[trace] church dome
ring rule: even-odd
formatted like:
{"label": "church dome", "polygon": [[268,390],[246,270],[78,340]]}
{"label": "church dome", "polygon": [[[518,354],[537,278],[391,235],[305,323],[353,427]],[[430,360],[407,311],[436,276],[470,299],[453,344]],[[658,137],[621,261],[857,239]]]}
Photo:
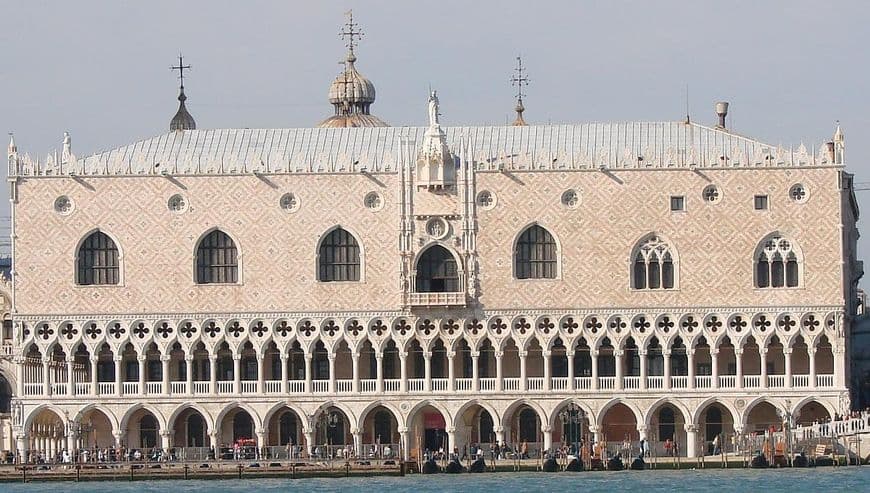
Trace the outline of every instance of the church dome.
{"label": "church dome", "polygon": [[369,105],[375,101],[375,88],[373,83],[358,72],[354,65],[356,58],[353,53],[349,53],[346,62],[346,70],[337,76],[330,86],[329,91],[329,102],[334,105],[341,104],[346,101],[353,104]]}
{"label": "church dome", "polygon": [[178,98],[179,102],[179,107],[177,112],[172,119],[170,125],[170,131],[181,130],[192,130],[196,129],[195,120],[186,108],[185,103],[186,99],[187,99],[182,85]]}
{"label": "church dome", "polygon": [[352,50],[348,54],[345,65],[345,70],[334,79],[329,88],[329,102],[334,106],[335,114],[319,123],[317,127],[326,128],[363,127],[385,127],[389,125],[376,116],[370,114],[370,106],[375,100],[376,91],[373,83],[359,72],[354,65],[356,58]]}

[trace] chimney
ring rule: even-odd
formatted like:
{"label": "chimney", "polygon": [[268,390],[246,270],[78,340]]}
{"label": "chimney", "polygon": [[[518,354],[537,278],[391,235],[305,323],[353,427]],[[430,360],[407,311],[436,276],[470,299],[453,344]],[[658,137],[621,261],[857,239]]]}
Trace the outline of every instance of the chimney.
{"label": "chimney", "polygon": [[835,161],[835,143],[832,141],[830,141],[825,144],[829,163],[834,163]]}
{"label": "chimney", "polygon": [[717,102],[715,106],[715,111],[718,116],[719,120],[717,127],[722,129],[726,129],[726,117],[728,112],[729,104],[728,102]]}

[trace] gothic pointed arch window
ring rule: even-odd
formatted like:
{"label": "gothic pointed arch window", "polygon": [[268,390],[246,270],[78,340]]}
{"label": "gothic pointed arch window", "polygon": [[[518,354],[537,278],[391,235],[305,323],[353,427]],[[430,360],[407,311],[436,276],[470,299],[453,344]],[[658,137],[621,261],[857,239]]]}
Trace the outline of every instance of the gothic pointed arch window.
{"label": "gothic pointed arch window", "polygon": [[658,235],[650,235],[637,246],[632,255],[632,288],[640,290],[674,289],[677,284],[677,275],[678,271],[676,257],[672,247]]}
{"label": "gothic pointed arch window", "polygon": [[234,241],[224,232],[220,230],[213,230],[201,239],[197,247],[196,260],[196,284],[232,284],[238,282],[238,251]]}
{"label": "gothic pointed arch window", "polygon": [[117,285],[120,281],[120,273],[119,252],[116,244],[109,236],[101,231],[97,230],[88,235],[80,244],[77,254],[77,285]]}
{"label": "gothic pointed arch window", "polygon": [[519,279],[556,279],[558,269],[558,250],[556,242],[552,234],[540,225],[534,224],[525,229],[518,238],[515,246],[514,255],[515,277]]}
{"label": "gothic pointed arch window", "polygon": [[445,247],[438,245],[434,245],[424,251],[417,262],[415,287],[416,292],[460,292],[459,274],[455,257]]}
{"label": "gothic pointed arch window", "polygon": [[775,234],[768,237],[760,243],[756,250],[755,260],[755,288],[772,288],[795,287],[800,286],[801,268],[801,260],[798,247],[794,242],[779,235]]}
{"label": "gothic pointed arch window", "polygon": [[360,281],[361,275],[361,259],[359,243],[351,233],[340,227],[329,232],[321,241],[318,252],[318,281],[325,282]]}

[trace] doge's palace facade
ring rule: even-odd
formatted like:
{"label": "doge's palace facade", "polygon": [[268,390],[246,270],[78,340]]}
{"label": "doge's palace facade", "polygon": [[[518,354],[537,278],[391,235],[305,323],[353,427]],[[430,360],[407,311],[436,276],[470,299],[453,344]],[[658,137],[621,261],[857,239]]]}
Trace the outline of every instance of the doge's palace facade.
{"label": "doge's palace facade", "polygon": [[861,265],[855,258],[858,213],[850,174],[845,172],[843,132],[818,150],[778,148],[731,132],[722,125],[711,127],[689,122],[483,127],[442,127],[437,94],[430,95],[427,126],[390,127],[369,113],[375,87],[356,71],[354,51],[329,92],[337,112],[316,129],[197,129],[183,99],[169,133],[85,158],[75,156],[67,136],[62,154],[37,161],[10,144],[8,172],[13,214],[12,339],[12,432],[19,455],[104,446],[202,448],[252,437],[261,446],[287,446],[398,444],[408,457],[420,449],[484,442],[533,443],[544,449],[572,440],[559,415],[571,402],[582,410],[584,433],[603,441],[676,439],[692,457],[719,433],[750,432],[780,422],[783,411],[806,423],[847,409],[848,335]]}

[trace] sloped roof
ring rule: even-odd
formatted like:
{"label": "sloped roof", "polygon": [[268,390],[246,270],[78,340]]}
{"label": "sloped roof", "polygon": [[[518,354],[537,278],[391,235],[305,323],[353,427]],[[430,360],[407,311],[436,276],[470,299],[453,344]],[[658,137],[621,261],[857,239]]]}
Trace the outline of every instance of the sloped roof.
{"label": "sloped roof", "polygon": [[[340,172],[356,172],[363,168],[373,172],[394,172],[400,163],[414,160],[422,142],[426,127],[363,127],[353,128],[246,129],[209,129],[174,131],[117,148],[61,163],[55,156],[39,162],[27,157],[19,157],[16,169],[11,169],[10,174],[33,175],[81,174],[86,175],[132,175],[157,173],[198,174]],[[779,148],[722,129],[684,122],[628,122],[624,123],[590,123],[563,125],[445,127],[448,144],[457,155],[464,146],[479,169],[539,169],[711,167],[762,167],[830,165],[823,149],[815,157],[803,145],[794,149]]]}

